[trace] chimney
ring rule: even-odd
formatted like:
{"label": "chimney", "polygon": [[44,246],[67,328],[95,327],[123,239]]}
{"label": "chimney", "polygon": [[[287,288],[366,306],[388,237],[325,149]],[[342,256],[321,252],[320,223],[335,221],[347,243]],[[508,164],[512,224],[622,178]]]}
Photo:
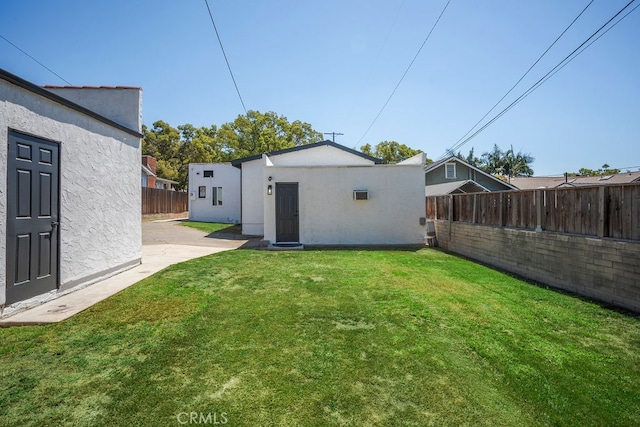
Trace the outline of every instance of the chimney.
{"label": "chimney", "polygon": [[147,176],[147,182],[146,186],[150,188],[156,188],[156,160],[154,157],[147,155],[142,155],[142,165],[149,169],[153,174],[152,176]]}
{"label": "chimney", "polygon": [[151,170],[153,174],[156,174],[156,160],[154,157],[147,155],[143,155],[142,158],[142,164],[150,170]]}

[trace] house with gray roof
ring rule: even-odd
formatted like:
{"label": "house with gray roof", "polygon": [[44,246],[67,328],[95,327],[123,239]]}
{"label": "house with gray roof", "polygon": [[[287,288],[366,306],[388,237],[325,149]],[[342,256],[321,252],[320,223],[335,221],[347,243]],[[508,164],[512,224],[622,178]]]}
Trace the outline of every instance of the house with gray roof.
{"label": "house with gray roof", "polygon": [[567,176],[545,177],[517,177],[511,178],[511,184],[522,190],[556,188],[563,188],[587,186],[593,186],[640,183],[640,171],[635,171],[611,175],[591,176]]}
{"label": "house with gray roof", "polygon": [[497,178],[464,161],[455,156],[452,156],[425,166],[425,197],[453,194],[517,190],[516,187]]}

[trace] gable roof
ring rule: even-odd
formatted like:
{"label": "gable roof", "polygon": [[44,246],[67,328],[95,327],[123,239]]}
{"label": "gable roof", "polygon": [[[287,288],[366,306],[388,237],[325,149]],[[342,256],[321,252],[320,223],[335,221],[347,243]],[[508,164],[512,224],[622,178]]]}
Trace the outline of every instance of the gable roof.
{"label": "gable roof", "polygon": [[263,154],[270,157],[293,152],[310,149],[322,146],[329,146],[363,158],[371,161],[377,164],[381,164],[382,160],[365,154],[328,140],[326,140],[310,144],[302,145],[280,150],[250,156],[233,160],[231,163],[234,166],[241,166],[242,163],[262,158]]}
{"label": "gable roof", "polygon": [[110,126],[125,132],[138,138],[142,138],[144,136],[136,130],[131,129],[99,114],[64,98],[39,86],[38,86],[0,68],[0,79],[40,96],[41,96],[66,107],[81,113]]}
{"label": "gable roof", "polygon": [[490,192],[487,188],[472,180],[466,180],[462,181],[455,181],[425,186],[425,197],[453,194],[461,194],[483,192]]}
{"label": "gable roof", "polygon": [[425,173],[428,173],[442,165],[446,163],[456,162],[465,166],[497,182],[502,184],[507,187],[513,190],[519,189],[515,186],[499,179],[492,175],[487,173],[463,160],[455,156],[450,156],[450,157],[443,159],[425,166]]}

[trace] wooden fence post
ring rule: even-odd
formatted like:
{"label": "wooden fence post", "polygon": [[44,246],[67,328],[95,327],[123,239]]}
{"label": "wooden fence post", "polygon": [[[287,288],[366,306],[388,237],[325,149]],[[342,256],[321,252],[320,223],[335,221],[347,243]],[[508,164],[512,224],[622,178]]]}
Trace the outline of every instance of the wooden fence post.
{"label": "wooden fence post", "polygon": [[598,194],[598,225],[597,234],[599,238],[605,237],[605,214],[608,210],[606,205],[606,198],[605,196],[606,186],[602,185],[604,186],[600,186]]}
{"label": "wooden fence post", "polygon": [[473,224],[477,223],[477,194],[474,194],[473,197],[473,205],[472,222]]}
{"label": "wooden fence post", "polygon": [[536,210],[536,215],[537,219],[535,231],[538,232],[542,232],[543,230],[544,195],[543,190],[542,190],[538,189],[535,194]]}
{"label": "wooden fence post", "polygon": [[504,192],[500,192],[499,197],[499,207],[498,205],[499,213],[499,225],[500,227],[504,227]]}
{"label": "wooden fence post", "polygon": [[453,225],[454,201],[454,196],[449,194],[448,220],[449,218],[449,240],[451,240],[452,229]]}

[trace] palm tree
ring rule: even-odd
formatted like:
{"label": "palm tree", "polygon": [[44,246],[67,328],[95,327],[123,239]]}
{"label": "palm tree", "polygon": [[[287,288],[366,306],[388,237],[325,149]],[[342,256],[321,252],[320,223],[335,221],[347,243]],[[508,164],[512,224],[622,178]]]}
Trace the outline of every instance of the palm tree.
{"label": "palm tree", "polygon": [[530,154],[519,152],[515,154],[512,145],[510,149],[504,153],[503,162],[504,174],[507,175],[510,183],[511,177],[524,176],[532,176],[534,172],[532,168],[528,165],[534,161],[534,159]]}

